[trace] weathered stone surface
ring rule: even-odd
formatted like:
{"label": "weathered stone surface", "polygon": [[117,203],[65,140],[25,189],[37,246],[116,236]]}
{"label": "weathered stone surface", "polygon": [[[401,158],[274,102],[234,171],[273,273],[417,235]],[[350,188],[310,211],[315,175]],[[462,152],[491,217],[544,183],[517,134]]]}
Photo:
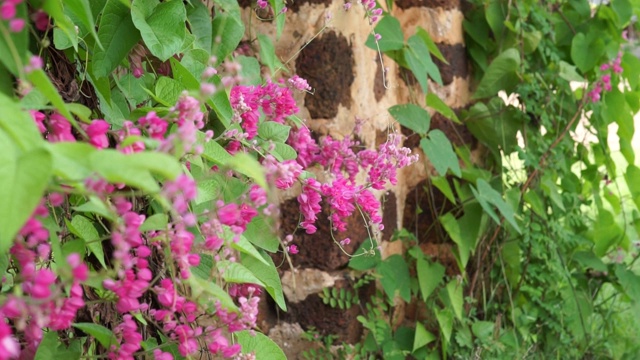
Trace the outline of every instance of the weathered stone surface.
{"label": "weathered stone surface", "polygon": [[[287,322],[300,324],[305,330],[312,326],[319,332],[324,335],[334,334],[338,336],[338,342],[344,341],[350,343],[354,343],[360,340],[363,328],[360,322],[356,319],[361,313],[360,307],[356,305],[352,306],[348,309],[343,310],[338,307],[333,308],[324,304],[322,299],[316,294],[308,296],[305,300],[298,303],[293,303],[289,305],[289,311],[283,315],[282,319]],[[363,302],[367,300],[375,290],[375,285],[371,283],[358,291],[360,299]],[[351,282],[346,280],[340,280],[335,283],[335,287],[339,289],[343,288],[348,291],[354,291]]]}
{"label": "weathered stone surface", "polygon": [[315,39],[302,50],[296,62],[296,70],[298,75],[306,79],[311,87],[315,88],[315,93],[305,95],[305,105],[310,114],[311,118],[334,118],[338,112],[338,104],[349,108],[351,104],[350,87],[354,80],[354,67],[353,52],[351,46],[345,37],[333,31],[328,31],[320,37]]}
{"label": "weathered stone surface", "polygon": [[439,68],[444,85],[450,85],[453,81],[454,77],[465,78],[468,76],[468,64],[465,47],[461,44],[450,45],[442,44],[437,45],[443,56],[447,60],[448,64],[445,63],[435,57],[432,57],[435,64]]}
{"label": "weathered stone surface", "polygon": [[289,302],[296,303],[305,300],[309,295],[321,292],[323,288],[332,287],[335,282],[334,278],[330,276],[327,272],[314,269],[302,269],[294,271],[285,271],[281,278],[284,294]]}
{"label": "weathered stone surface", "polygon": [[460,5],[460,0],[396,0],[395,3],[399,8],[405,9],[413,7],[419,7],[436,8],[438,7],[449,10],[452,9],[457,9]]}
{"label": "weathered stone surface", "polygon": [[[353,215],[346,221],[349,229],[348,234],[334,232],[331,228],[328,218],[329,211],[328,207],[324,207],[322,212],[318,215],[317,232],[311,235],[299,229],[294,235],[293,243],[299,247],[299,253],[291,257],[293,266],[300,269],[311,268],[322,270],[340,270],[346,268],[350,258],[340,250],[332,238],[340,241],[347,237],[351,239],[350,244],[343,246],[346,252],[353,254],[362,242],[368,238],[368,233],[362,218],[359,213]],[[300,220],[300,214],[297,199],[290,199],[281,204],[281,211],[283,215],[281,222],[281,229],[283,236],[287,234],[293,234]],[[273,254],[275,264],[283,263],[281,269],[285,270],[289,269],[289,263],[283,260],[282,254]]]}

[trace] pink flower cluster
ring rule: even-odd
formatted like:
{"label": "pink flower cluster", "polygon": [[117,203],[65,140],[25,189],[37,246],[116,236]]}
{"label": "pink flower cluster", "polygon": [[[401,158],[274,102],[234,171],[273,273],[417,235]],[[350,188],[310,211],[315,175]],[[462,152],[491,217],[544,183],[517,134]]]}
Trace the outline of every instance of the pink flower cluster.
{"label": "pink flower cluster", "polygon": [[287,81],[292,87],[300,91],[311,91],[312,89],[310,85],[308,83],[306,79],[302,78],[297,75],[294,75]]}
{"label": "pink flower cluster", "polygon": [[371,25],[375,24],[380,18],[383,12],[383,11],[380,7],[376,8],[377,4],[375,0],[362,0],[361,2],[363,7],[364,7],[366,14],[366,15],[369,19]]}
{"label": "pink flower cluster", "polygon": [[618,75],[622,73],[623,69],[621,66],[621,60],[622,52],[619,52],[617,57],[610,63],[605,63],[600,66],[600,72],[606,72],[601,75],[600,79],[596,81],[594,86],[592,90],[586,95],[593,103],[600,101],[603,90],[606,91],[611,91],[612,87],[611,81],[612,79],[612,73]]}
{"label": "pink flower cluster", "polygon": [[241,127],[245,131],[247,139],[252,139],[257,135],[257,131],[260,119],[260,109],[264,114],[267,120],[274,121],[280,123],[284,123],[285,118],[298,112],[297,106],[289,88],[280,86],[271,82],[267,82],[266,84],[258,86],[236,86],[232,88],[230,95],[230,101],[235,113],[235,121],[239,122]]}
{"label": "pink flower cluster", "polygon": [[[6,319],[11,319],[16,331],[22,333],[26,344],[24,350],[25,354],[35,353],[43,335],[43,329],[48,328],[53,331],[64,330],[69,328],[76,316],[77,311],[84,306],[83,291],[80,283],[86,281],[88,277],[88,266],[80,261],[80,256],[73,252],[66,260],[69,267],[69,273],[62,277],[58,277],[53,271],[43,265],[50,261],[51,251],[49,243],[49,232],[43,225],[40,219],[48,216],[48,210],[43,205],[39,205],[33,215],[22,228],[10,251],[20,270],[20,284],[23,294],[19,297],[16,293],[8,295],[4,302],[0,307],[0,315]],[[0,321],[0,359],[8,359],[17,357],[21,350],[16,340],[12,335],[12,330],[4,321]],[[64,287],[69,289],[69,296],[65,295]]]}
{"label": "pink flower cluster", "polygon": [[[330,219],[335,230],[345,231],[347,225],[345,221],[359,207],[368,217],[370,223],[382,230],[382,219],[379,213],[380,203],[368,188],[383,190],[388,182],[394,186],[397,182],[397,170],[418,161],[418,155],[411,155],[411,150],[400,146],[401,138],[398,134],[390,134],[387,141],[379,146],[378,150],[365,149],[357,152],[353,150],[361,145],[347,136],[341,140],[335,140],[329,136],[324,137],[318,145],[305,126],[291,132],[288,142],[298,153],[297,163],[307,168],[317,164],[330,173],[332,179],[323,184],[314,179],[307,179],[303,181],[302,192],[297,198],[304,219],[300,225],[309,234],[315,233],[317,216],[321,209],[321,203],[323,196],[330,209]],[[363,185],[356,184],[356,177],[361,170],[367,171],[367,183]]]}

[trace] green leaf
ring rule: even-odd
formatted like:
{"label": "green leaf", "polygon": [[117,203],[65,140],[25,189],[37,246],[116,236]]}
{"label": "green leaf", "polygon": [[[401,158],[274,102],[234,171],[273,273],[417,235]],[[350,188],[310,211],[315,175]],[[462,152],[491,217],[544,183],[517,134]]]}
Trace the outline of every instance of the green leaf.
{"label": "green leaf", "polygon": [[575,81],[580,82],[584,82],[584,77],[578,74],[576,70],[576,67],[566,62],[561,60],[559,63],[559,76],[563,79],[570,82]]}
{"label": "green leaf", "polygon": [[480,206],[475,209],[468,205],[465,208],[465,214],[461,217],[457,219],[450,213],[445,214],[439,218],[441,223],[451,238],[457,244],[457,258],[461,272],[464,272],[470,256],[474,251],[478,240],[482,216]]}
{"label": "green leaf", "polygon": [[[277,32],[277,39],[281,36],[284,26],[286,17],[284,12],[285,6],[286,8],[285,0],[268,0],[269,3],[275,15],[276,24]],[[236,1],[231,1],[234,3]]]}
{"label": "green leaf", "polygon": [[153,215],[152,215],[146,219],[139,229],[142,232],[146,231],[159,230],[166,230],[168,222],[168,215],[163,213],[158,213]]}
{"label": "green leaf", "polygon": [[416,34],[421,37],[423,41],[429,50],[429,52],[445,64],[449,64],[448,62],[442,54],[428,32],[421,27],[419,25],[416,30]]}
{"label": "green leaf", "polygon": [[520,66],[520,55],[517,49],[510,48],[499,55],[493,60],[485,72],[473,96],[474,99],[479,99],[496,95],[500,90],[504,90],[509,95],[519,80],[517,72]]}
{"label": "green leaf", "polygon": [[63,179],[75,181],[82,181],[91,175],[93,171],[91,166],[90,159],[91,154],[98,150],[88,143],[74,142],[58,142],[50,145],[50,152],[53,157],[54,174]]}
{"label": "green leaf", "polygon": [[423,324],[417,321],[416,325],[416,329],[413,342],[413,347],[412,352],[414,352],[418,349],[434,341],[436,338],[431,332],[427,331]]}
{"label": "green leaf", "polygon": [[101,325],[96,324],[92,323],[74,323],[72,326],[92,336],[102,345],[106,348],[109,349],[112,345],[117,344],[117,340],[115,336],[111,330]]}
{"label": "green leaf", "polygon": [[96,257],[105,270],[107,267],[105,262],[104,253],[100,236],[92,221],[81,215],[75,215],[71,221],[70,228],[71,232],[83,240],[87,247]]}
{"label": "green leaf", "polygon": [[487,104],[480,102],[477,103],[470,108],[465,124],[471,133],[479,140],[489,148],[497,159],[501,158],[501,150],[508,154],[512,152],[517,144],[517,134],[522,126],[522,112],[512,106],[506,106],[501,99],[497,98],[495,101],[491,101]]}
{"label": "green leaf", "polygon": [[279,249],[280,242],[279,238],[274,231],[275,225],[272,219],[258,214],[247,226],[244,236],[253,244],[270,252],[275,252]]}
{"label": "green leaf", "polygon": [[118,183],[122,183],[139,188],[146,191],[153,192],[159,191],[159,187],[157,182],[154,178],[151,173],[155,173],[171,180],[178,176],[181,172],[181,168],[177,160],[166,154],[145,152],[126,155],[114,150],[105,150],[94,152],[90,157],[93,170],[97,172],[109,182]]}
{"label": "green leaf", "polygon": [[[44,143],[44,142],[35,123],[29,114],[22,110],[19,105],[15,103],[12,99],[2,94],[0,94],[0,120],[0,132],[3,131],[8,137],[5,141],[0,142],[0,146],[6,145],[13,143],[23,150],[29,150],[39,145]],[[0,147],[3,152],[5,147]]]}
{"label": "green leaf", "polygon": [[57,331],[49,331],[44,334],[43,338],[38,346],[36,353],[33,359],[36,360],[53,360],[57,358],[57,347],[62,344],[59,339]]}
{"label": "green leaf", "polygon": [[232,169],[247,176],[255,181],[255,183],[267,190],[267,184],[265,175],[262,165],[261,167],[257,160],[250,155],[245,153],[238,153],[228,160],[226,164],[228,166]]}
{"label": "green leaf", "polygon": [[624,232],[617,223],[611,213],[603,208],[599,208],[597,217],[593,226],[593,239],[595,243],[594,252],[597,256],[602,257],[615,245],[619,243],[623,238]]}
{"label": "green leaf", "polygon": [[252,245],[252,243],[247,240],[247,238],[241,235],[237,241],[232,241],[231,246],[234,249],[255,259],[264,263],[264,265],[268,265],[268,263],[263,257],[259,251]]}
{"label": "green leaf", "polygon": [[297,158],[297,154],[295,150],[290,146],[286,144],[277,142],[273,145],[275,145],[274,149],[270,153],[279,161],[293,160]]}
{"label": "green leaf", "polygon": [[611,7],[617,16],[618,20],[618,27],[622,27],[628,24],[633,14],[633,6],[629,0],[613,0],[611,3]]}
{"label": "green leaf", "polygon": [[219,165],[225,165],[229,162],[232,157],[221,145],[214,141],[205,142],[206,135],[202,132],[198,131],[197,135],[199,143],[203,145],[203,150],[202,157],[209,161]]}
{"label": "green leaf", "polygon": [[195,42],[196,46],[209,52],[211,49],[213,37],[212,34],[212,26],[211,13],[205,4],[200,1],[195,1],[187,5],[187,17],[190,27],[191,32],[196,38]]}
{"label": "green leaf", "polygon": [[374,29],[374,32],[381,35],[381,39],[378,41],[378,45],[376,45],[374,36],[372,33],[366,41],[365,45],[370,48],[377,51],[379,46],[380,52],[385,52],[393,50],[401,50],[404,46],[404,37],[400,23],[396,18],[390,15],[385,15],[382,19],[381,18]]}
{"label": "green leaf", "polygon": [[[228,95],[225,91],[216,91],[207,102],[213,109],[221,123],[226,127],[229,127],[231,120],[233,116],[233,110],[230,103]],[[221,79],[217,74],[212,79],[215,86],[219,89],[224,88]]]}
{"label": "green leaf", "polygon": [[441,293],[441,297],[444,302],[449,305],[448,308],[453,309],[454,313],[458,320],[462,321],[463,299],[463,287],[461,283],[459,283],[457,279],[452,279],[447,285],[445,289]]}
{"label": "green leaf", "polygon": [[626,183],[629,189],[631,197],[635,204],[638,209],[640,209],[640,181],[637,180],[640,179],[640,168],[632,164],[630,164],[627,168],[624,175]]}
{"label": "green leaf", "polygon": [[454,111],[450,107],[444,103],[437,94],[433,93],[428,93],[426,97],[426,106],[431,108],[435,110],[445,117],[451,120],[456,123],[460,124],[461,123]]}
{"label": "green leaf", "polygon": [[640,303],[640,276],[636,275],[633,271],[625,268],[622,264],[618,264],[615,268],[615,274],[624,292],[631,298],[634,303]]}
{"label": "green leaf", "polygon": [[405,104],[403,105],[396,105],[389,108],[388,110],[395,120],[399,122],[403,126],[419,134],[423,135],[428,132],[430,125],[430,114],[425,110],[419,106],[412,104]]}
{"label": "green leaf", "polygon": [[460,166],[456,155],[450,142],[442,131],[438,129],[436,129],[429,132],[428,137],[420,140],[420,145],[425,154],[438,173],[443,176],[446,174],[448,169],[451,169],[453,174],[459,177],[461,176]]}
{"label": "green leaf", "polygon": [[236,262],[232,262],[224,260],[216,263],[216,267],[219,269],[222,274],[223,279],[227,282],[234,283],[250,283],[257,284],[263,287],[265,286],[252,272],[243,265]]}
{"label": "green leaf", "polygon": [[478,179],[476,184],[477,186],[477,192],[475,188],[471,187],[472,192],[482,207],[492,218],[497,224],[501,224],[499,219],[491,207],[491,205],[495,206],[500,212],[507,222],[519,233],[522,233],[515,219],[515,214],[513,208],[509,204],[505,202],[500,193],[493,189],[490,184],[483,179]]}
{"label": "green leaf", "polygon": [[121,0],[108,0],[103,10],[98,30],[98,37],[103,48],[97,45],[94,48],[93,60],[92,63],[93,73],[96,78],[107,76],[118,66],[133,47],[140,39],[140,33],[133,24],[129,8]]}
{"label": "green leaf", "polygon": [[[199,276],[192,276],[187,279],[187,282],[190,286],[193,298],[197,299],[202,304],[211,306],[214,301],[220,301],[220,303],[225,309],[236,312],[239,311],[233,300],[225,290],[215,283],[207,279],[204,279]],[[194,271],[192,267],[192,275]]]}
{"label": "green leaf", "polygon": [[241,68],[239,74],[243,80],[243,84],[252,85],[260,85],[262,82],[262,80],[259,61],[254,57],[240,55],[235,57],[236,61],[240,64]]}
{"label": "green leaf", "polygon": [[382,261],[376,267],[376,271],[383,277],[379,280],[389,299],[393,300],[396,291],[399,291],[399,294],[403,300],[409,302],[411,297],[409,270],[406,261],[399,255],[395,254]]}
{"label": "green leaf", "polygon": [[288,138],[291,127],[286,125],[281,124],[271,121],[265,121],[260,124],[258,128],[258,135],[262,138],[266,140],[270,140],[276,142],[284,143]]}
{"label": "green leaf", "polygon": [[437,176],[439,177],[432,177],[430,178],[431,182],[431,184],[441,191],[446,198],[453,203],[456,203],[456,200],[450,185],[446,177],[442,176]]}
{"label": "green leaf", "polygon": [[449,308],[445,308],[444,310],[434,309],[435,314],[440,328],[441,333],[444,337],[444,339],[448,344],[450,341],[453,328],[453,314]]}
{"label": "green leaf", "polygon": [[477,321],[472,324],[472,331],[475,336],[482,341],[489,341],[493,335],[494,331],[495,323],[488,321]]}
{"label": "green leaf", "polygon": [[417,35],[413,35],[408,39],[407,44],[408,46],[404,48],[403,53],[408,66],[418,81],[424,93],[428,93],[428,77],[431,77],[434,81],[440,85],[443,85],[439,70],[431,58],[431,56],[428,48],[421,37]]}
{"label": "green leaf", "polygon": [[[65,8],[72,14],[72,16],[79,20],[82,25],[92,36],[95,40],[96,44],[99,48],[104,49],[100,41],[97,33],[95,29],[95,24],[93,15],[91,11],[91,6],[88,0],[65,0],[64,3]],[[71,35],[74,36],[75,34]]]}
{"label": "green leaf", "polygon": [[[379,249],[376,248],[375,241],[372,245],[371,239],[366,239],[355,252],[353,257],[349,260],[349,267],[355,270],[363,271],[371,269],[376,267],[381,261],[381,255]],[[375,253],[371,254],[372,250]]]}
{"label": "green leaf", "polygon": [[270,295],[278,306],[284,311],[287,311],[286,302],[283,294],[281,280],[271,257],[266,254],[261,254],[261,261],[251,256],[242,255],[242,264],[254,274],[264,285],[266,290]]}
{"label": "green leaf", "polygon": [[0,198],[3,202],[0,206],[0,253],[5,253],[9,248],[18,232],[32,214],[42,197],[52,175],[52,156],[43,148],[36,149],[20,154],[16,152],[5,134],[0,130],[0,144],[9,144],[9,146],[3,146],[0,156],[0,179]]}
{"label": "green leaf", "polygon": [[287,359],[285,354],[275,342],[263,334],[258,332],[252,332],[245,330],[234,333],[237,338],[238,343],[242,346],[242,353],[246,354],[251,353],[255,353],[256,359],[283,360]]}
{"label": "green leaf", "polygon": [[601,36],[592,31],[588,36],[583,33],[576,34],[573,38],[571,48],[571,58],[578,68],[584,73],[594,68],[599,63],[601,58],[605,51],[605,46]]}
{"label": "green leaf", "polygon": [[269,68],[271,74],[274,76],[276,69],[283,68],[284,66],[277,57],[275,51],[273,44],[270,38],[263,34],[258,34],[258,39],[260,47],[259,53],[261,62]]}
{"label": "green leaf", "polygon": [[186,11],[183,2],[178,0],[166,1],[161,3],[157,0],[137,0],[132,3],[131,15],[134,26],[139,30],[145,44],[152,54],[162,61],[166,61],[180,50],[186,34],[185,24],[186,18]]}
{"label": "green leaf", "polygon": [[442,280],[445,273],[445,269],[440,263],[432,263],[422,258],[418,258],[416,261],[416,269],[421,296],[425,302],[434,290],[435,290]]}
{"label": "green leaf", "polygon": [[78,35],[76,32],[75,25],[71,20],[64,12],[63,6],[66,4],[62,1],[58,0],[45,0],[42,5],[42,9],[49,14],[50,17],[54,19],[55,26],[62,30],[71,42],[73,46],[76,51],[78,50]]}
{"label": "green leaf", "polygon": [[[213,44],[211,48],[211,52],[217,59],[218,63],[220,63],[235,50],[242,39],[245,29],[243,22],[236,16],[224,12],[222,13],[217,13],[213,21],[212,27],[213,35]],[[262,55],[262,44],[261,46],[261,57]]]}
{"label": "green leaf", "polygon": [[630,53],[625,52],[622,58],[623,75],[629,82],[631,89],[636,89],[640,82],[640,60],[634,55]]}
{"label": "green leaf", "polygon": [[159,102],[166,106],[172,106],[176,104],[182,93],[186,88],[183,84],[169,77],[161,76],[156,83],[155,90],[155,94]]}

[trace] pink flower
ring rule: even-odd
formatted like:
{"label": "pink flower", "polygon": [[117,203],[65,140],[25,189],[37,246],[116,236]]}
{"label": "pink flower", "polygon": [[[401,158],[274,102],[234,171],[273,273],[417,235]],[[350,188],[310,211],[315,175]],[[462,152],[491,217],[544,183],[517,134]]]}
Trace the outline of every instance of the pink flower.
{"label": "pink flower", "polygon": [[293,255],[298,254],[299,251],[297,246],[294,244],[287,246],[288,253],[293,254]]}
{"label": "pink flower", "polygon": [[16,6],[13,2],[9,1],[4,1],[0,7],[0,17],[5,20],[9,20],[13,19],[16,15],[17,11]]}
{"label": "pink flower", "polygon": [[12,335],[11,329],[4,321],[0,321],[0,359],[8,359],[17,358],[20,353],[20,346],[16,340]]}
{"label": "pink flower", "polygon": [[41,10],[36,11],[32,16],[32,20],[35,22],[35,26],[37,30],[42,31],[46,31],[49,25],[49,18],[47,14],[43,11]]}
{"label": "pink flower", "polygon": [[138,67],[134,67],[132,71],[132,75],[136,78],[140,78],[144,74],[144,70],[142,68]]}
{"label": "pink flower", "polygon": [[317,214],[322,210],[320,205],[321,199],[320,190],[321,184],[311,177],[304,182],[301,193],[297,198],[300,211],[304,219],[301,223],[300,226],[305,229],[307,234],[311,234],[315,233],[317,229],[315,225],[314,225],[317,219]]}
{"label": "pink flower", "polygon": [[77,141],[71,132],[71,125],[67,119],[61,115],[57,113],[52,113],[49,119],[49,133],[47,139],[51,142],[62,142],[64,141],[73,142]]}
{"label": "pink flower", "polygon": [[99,149],[103,149],[109,147],[109,142],[106,134],[110,127],[109,123],[101,119],[93,120],[91,124],[86,127],[86,132],[90,139],[89,143]]}
{"label": "pink flower", "polygon": [[44,121],[46,118],[45,114],[41,112],[34,110],[29,110],[29,111],[39,130],[43,135],[47,130],[44,124]]}
{"label": "pink flower", "polygon": [[22,31],[25,25],[25,20],[20,18],[16,18],[9,21],[9,28],[11,32],[17,33]]}

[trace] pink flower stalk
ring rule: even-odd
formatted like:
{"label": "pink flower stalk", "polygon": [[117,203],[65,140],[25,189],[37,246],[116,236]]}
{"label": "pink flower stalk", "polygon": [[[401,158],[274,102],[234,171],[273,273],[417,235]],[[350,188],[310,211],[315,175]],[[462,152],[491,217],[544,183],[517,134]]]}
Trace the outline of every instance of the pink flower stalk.
{"label": "pink flower stalk", "polygon": [[303,185],[301,194],[297,198],[300,211],[304,218],[300,225],[301,227],[305,229],[307,234],[311,234],[315,233],[317,229],[315,225],[314,225],[317,219],[317,214],[322,210],[320,203],[322,199],[320,194],[321,184],[313,178],[308,178]]}
{"label": "pink flower stalk", "polygon": [[311,87],[306,80],[302,78],[297,75],[295,75],[289,79],[288,82],[294,88],[300,91],[311,91],[312,89]]}

